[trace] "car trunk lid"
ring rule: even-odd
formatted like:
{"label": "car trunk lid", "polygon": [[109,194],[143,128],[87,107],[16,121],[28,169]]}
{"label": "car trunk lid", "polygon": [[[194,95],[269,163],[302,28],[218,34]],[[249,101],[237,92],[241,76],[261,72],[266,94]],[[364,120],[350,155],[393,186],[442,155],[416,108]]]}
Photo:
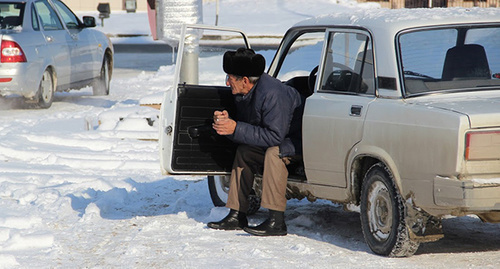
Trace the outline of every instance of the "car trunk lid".
{"label": "car trunk lid", "polygon": [[408,102],[419,105],[425,105],[429,107],[452,111],[463,114],[468,116],[470,123],[470,128],[500,127],[500,90],[494,91],[474,92],[460,93],[446,94],[430,97],[416,98]]}

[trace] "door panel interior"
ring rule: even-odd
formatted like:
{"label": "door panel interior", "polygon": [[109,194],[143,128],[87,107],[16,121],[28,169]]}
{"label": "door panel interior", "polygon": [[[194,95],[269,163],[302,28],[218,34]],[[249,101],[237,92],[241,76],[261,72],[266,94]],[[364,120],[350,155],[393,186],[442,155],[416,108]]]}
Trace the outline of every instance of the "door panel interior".
{"label": "door panel interior", "polygon": [[219,86],[205,86],[181,84],[178,88],[178,92],[175,129],[173,133],[175,134],[173,141],[172,169],[178,172],[186,171],[197,172],[229,172],[231,169],[236,147],[228,138],[218,135],[212,128],[213,116],[214,110],[227,110],[230,116],[235,114],[235,108],[233,100],[233,96],[229,87]]}

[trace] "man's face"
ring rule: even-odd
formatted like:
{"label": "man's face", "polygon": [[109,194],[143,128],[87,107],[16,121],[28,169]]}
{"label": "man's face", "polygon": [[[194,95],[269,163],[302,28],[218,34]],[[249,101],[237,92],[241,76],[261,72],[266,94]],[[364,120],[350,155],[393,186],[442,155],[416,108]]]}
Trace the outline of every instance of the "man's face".
{"label": "man's face", "polygon": [[251,90],[253,86],[250,82],[248,78],[249,77],[239,77],[232,75],[228,74],[226,77],[226,85],[231,87],[232,91],[232,94],[235,95],[240,94],[245,95]]}

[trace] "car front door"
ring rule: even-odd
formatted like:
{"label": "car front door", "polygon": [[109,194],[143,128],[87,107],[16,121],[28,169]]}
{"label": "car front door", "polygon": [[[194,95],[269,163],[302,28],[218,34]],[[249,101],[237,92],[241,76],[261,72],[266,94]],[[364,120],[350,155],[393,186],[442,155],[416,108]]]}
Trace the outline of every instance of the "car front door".
{"label": "car front door", "polygon": [[35,7],[38,15],[41,28],[47,45],[39,48],[39,55],[42,55],[43,57],[52,58],[57,76],[57,85],[63,85],[70,83],[71,67],[71,61],[69,43],[73,42],[71,38],[68,34],[54,9],[52,7],[47,0],[39,0],[35,2]]}
{"label": "car front door", "polygon": [[[76,16],[65,4],[58,0],[53,0],[54,5],[57,10],[58,11],[71,39],[70,53],[72,67],[71,82],[76,82],[91,79],[93,76],[93,69],[101,70],[100,69],[102,59],[96,59],[98,58],[96,54],[100,51],[97,46],[93,48],[92,44],[96,44],[95,37],[87,30],[81,26],[82,24]],[[95,67],[93,63],[97,63]]]}
{"label": "car front door", "polygon": [[347,157],[353,146],[361,140],[364,120],[370,104],[375,98],[375,80],[371,37],[368,32],[355,29],[330,29],[325,36],[327,43],[325,47],[314,94],[307,99],[303,121],[303,140],[305,169],[308,183],[325,185],[337,187],[347,187],[346,174]]}
{"label": "car front door", "polygon": [[246,34],[234,29],[209,27],[201,25],[192,25],[190,26],[183,26],[179,41],[174,82],[172,86],[168,88],[163,100],[160,115],[160,160],[162,172],[166,174],[227,174],[231,168],[236,147],[228,138],[216,134],[212,127],[214,110],[227,110],[234,119],[234,104],[231,89],[226,86],[225,79],[226,75],[222,68],[222,56],[228,50],[233,50],[239,47],[249,47]]}

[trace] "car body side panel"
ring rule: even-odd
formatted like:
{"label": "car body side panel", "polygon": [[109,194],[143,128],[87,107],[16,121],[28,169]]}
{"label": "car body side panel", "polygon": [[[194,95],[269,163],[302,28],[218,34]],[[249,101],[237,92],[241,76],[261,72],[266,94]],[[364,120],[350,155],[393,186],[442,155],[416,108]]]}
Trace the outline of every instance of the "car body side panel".
{"label": "car body side panel", "polygon": [[[370,105],[363,132],[363,139],[356,147],[355,151],[360,154],[373,156],[381,159],[395,175],[396,179],[401,181],[396,183],[399,187],[402,195],[406,198],[412,197],[415,204],[420,207],[425,208],[435,207],[432,191],[434,179],[436,175],[455,177],[461,173],[461,160],[464,153],[464,131],[469,125],[467,116],[451,111],[430,108],[416,105],[408,104],[401,100],[385,99],[378,99]],[[382,157],[377,151],[386,153],[388,157]],[[384,159],[390,157],[390,162]],[[394,167],[389,164],[393,163]]]}

